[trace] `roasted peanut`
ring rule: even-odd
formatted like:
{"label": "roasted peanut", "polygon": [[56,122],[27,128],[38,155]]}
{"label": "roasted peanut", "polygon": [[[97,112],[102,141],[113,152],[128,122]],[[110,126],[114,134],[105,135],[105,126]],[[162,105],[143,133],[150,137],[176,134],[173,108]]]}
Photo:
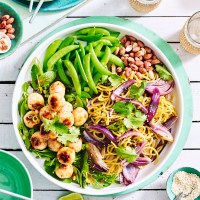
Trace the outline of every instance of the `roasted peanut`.
{"label": "roasted peanut", "polygon": [[130,66],[132,70],[137,71],[138,71],[138,66],[135,65],[135,64],[131,64],[128,66]]}
{"label": "roasted peanut", "polygon": [[117,55],[118,55],[120,48],[118,47],[116,47],[114,54]]}
{"label": "roasted peanut", "polygon": [[144,67],[140,66],[139,68],[139,72],[143,74],[145,74],[147,71]]}
{"label": "roasted peanut", "polygon": [[6,34],[7,30],[5,29],[0,29],[0,32]]}
{"label": "roasted peanut", "polygon": [[125,36],[121,39],[121,43],[124,44],[126,43],[127,39],[127,37]]}
{"label": "roasted peanut", "polygon": [[122,57],[124,55],[126,51],[124,47],[122,47],[119,52],[119,53]]}
{"label": "roasted peanut", "polygon": [[138,60],[136,60],[135,64],[138,66],[140,66],[144,64],[142,61]]}
{"label": "roasted peanut", "polygon": [[134,58],[134,53],[132,51],[129,55],[129,56]]}
{"label": "roasted peanut", "polygon": [[147,68],[151,66],[151,63],[147,61],[144,61],[144,67]]}
{"label": "roasted peanut", "polygon": [[124,60],[124,65],[127,66],[128,66],[128,57],[125,57]]}
{"label": "roasted peanut", "polygon": [[7,33],[7,35],[10,39],[14,39],[15,37],[13,34]]}
{"label": "roasted peanut", "polygon": [[10,18],[10,15],[3,15],[1,18],[2,21],[7,20]]}
{"label": "roasted peanut", "polygon": [[134,47],[132,50],[132,52],[136,53],[137,52],[140,50],[140,47],[136,46],[138,47]]}
{"label": "roasted peanut", "polygon": [[138,46],[136,42],[135,42],[132,44],[133,48],[134,48]]}
{"label": "roasted peanut", "polygon": [[128,62],[133,63],[135,63],[135,59],[131,57],[128,57]]}
{"label": "roasted peanut", "polygon": [[152,52],[151,48],[147,47],[144,47],[144,49],[145,49],[147,53],[151,53]]}
{"label": "roasted peanut", "polygon": [[151,65],[150,67],[146,67],[147,72],[148,71],[152,71],[154,69]]}
{"label": "roasted peanut", "polygon": [[13,34],[15,31],[15,29],[13,28],[9,28],[7,31],[8,33]]}
{"label": "roasted peanut", "polygon": [[119,66],[116,70],[116,71],[119,75],[122,71],[122,68],[120,67]]}
{"label": "roasted peanut", "polygon": [[142,79],[142,74],[140,72],[136,72],[136,77],[137,75],[138,79]]}
{"label": "roasted peanut", "polygon": [[136,41],[136,38],[132,36],[127,36],[129,40],[134,41],[132,42]]}
{"label": "roasted peanut", "polygon": [[124,46],[126,47],[130,45],[131,43],[132,42],[128,40],[128,42],[127,40]]}
{"label": "roasted peanut", "polygon": [[132,45],[128,45],[126,48],[126,52],[130,52],[132,49]]}
{"label": "roasted peanut", "polygon": [[0,29],[4,29],[6,25],[6,21],[2,21],[0,25]]}
{"label": "roasted peanut", "polygon": [[141,62],[143,60],[143,56],[139,56],[141,57],[138,57]]}
{"label": "roasted peanut", "polygon": [[9,18],[6,22],[6,24],[12,24],[14,22],[14,18]]}
{"label": "roasted peanut", "polygon": [[139,51],[135,53],[136,58],[137,57],[144,56],[144,53],[141,51]]}
{"label": "roasted peanut", "polygon": [[5,26],[5,30],[6,29],[12,28],[12,26],[13,25],[9,24]]}
{"label": "roasted peanut", "polygon": [[151,62],[152,65],[159,64],[160,62],[161,61],[157,59],[153,59]]}
{"label": "roasted peanut", "polygon": [[144,57],[145,60],[147,60],[151,58],[152,58],[152,54],[150,52],[149,54],[145,54]]}
{"label": "roasted peanut", "polygon": [[125,75],[127,78],[130,77],[132,71],[131,68],[129,68],[125,71]]}
{"label": "roasted peanut", "polygon": [[144,43],[142,41],[138,41],[137,43],[139,47],[143,48],[144,47]]}

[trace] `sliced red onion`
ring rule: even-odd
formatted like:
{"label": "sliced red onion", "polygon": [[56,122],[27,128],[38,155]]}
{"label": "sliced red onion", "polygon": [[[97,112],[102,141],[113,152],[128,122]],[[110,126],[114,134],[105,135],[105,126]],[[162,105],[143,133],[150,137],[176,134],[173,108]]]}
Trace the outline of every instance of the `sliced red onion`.
{"label": "sliced red onion", "polygon": [[106,142],[104,141],[99,140],[93,137],[91,134],[84,130],[83,133],[83,135],[86,141],[90,143],[95,145],[96,146],[100,146],[101,147],[109,145],[108,144],[107,140]]}
{"label": "sliced red onion", "polygon": [[123,83],[114,90],[111,95],[111,100],[114,101],[117,96],[121,96],[120,95],[124,90],[129,88],[130,86],[136,82],[135,79],[131,79]]}
{"label": "sliced red onion", "polygon": [[147,108],[140,102],[132,98],[124,98],[120,96],[118,96],[119,100],[120,98],[122,102],[131,102],[133,104],[140,110],[145,114],[149,113],[148,112]]}
{"label": "sliced red onion", "polygon": [[92,126],[88,126],[87,129],[90,129],[98,131],[106,136],[108,139],[116,144],[117,144],[117,141],[115,137],[110,130],[109,130],[103,126],[97,125],[90,125]]}
{"label": "sliced red onion", "polygon": [[141,154],[145,147],[147,142],[145,141],[144,141],[139,145],[137,145],[135,149],[136,149],[136,152],[139,156]]}
{"label": "sliced red onion", "polygon": [[170,130],[176,121],[177,121],[178,117],[176,116],[174,116],[172,117],[166,121],[163,125],[164,126],[169,130],[169,128]]}
{"label": "sliced red onion", "polygon": [[160,99],[160,93],[158,88],[155,88],[153,91],[153,93],[150,104],[149,105],[147,116],[147,122],[151,122],[156,113],[159,103]]}
{"label": "sliced red onion", "polygon": [[151,159],[147,157],[138,157],[136,161],[133,162],[133,165],[136,167],[144,166],[149,164],[150,162],[151,164]]}
{"label": "sliced red onion", "polygon": [[131,163],[127,164],[129,165],[124,166],[122,172],[120,174],[119,178],[121,183],[127,186],[133,183],[135,180],[138,174],[139,170],[140,169],[136,167]]}
{"label": "sliced red onion", "polygon": [[135,131],[129,131],[125,133],[119,137],[117,139],[118,142],[124,139],[125,138],[133,136],[139,136],[143,137],[143,134],[139,132]]}
{"label": "sliced red onion", "polygon": [[155,88],[158,88],[159,91],[161,96],[164,96],[172,92],[174,88],[175,84],[173,80],[171,81],[169,81],[167,82],[161,79],[159,79],[155,81],[147,84],[146,91],[151,94],[153,94],[153,92]]}
{"label": "sliced red onion", "polygon": [[166,127],[161,124],[154,124],[154,125],[151,123],[149,123],[150,128],[161,138],[167,141],[172,142],[174,141],[172,140],[174,140],[172,135]]}
{"label": "sliced red onion", "polygon": [[95,170],[98,171],[102,172],[106,172],[109,170],[106,168],[104,168],[94,163],[90,163],[90,167]]}

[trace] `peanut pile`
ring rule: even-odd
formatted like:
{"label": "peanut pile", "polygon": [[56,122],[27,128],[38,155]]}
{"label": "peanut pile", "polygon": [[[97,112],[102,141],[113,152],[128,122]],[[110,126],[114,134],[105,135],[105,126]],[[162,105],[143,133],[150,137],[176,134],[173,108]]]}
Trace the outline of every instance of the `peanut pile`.
{"label": "peanut pile", "polygon": [[[152,49],[146,46],[145,46],[143,42],[136,39],[135,37],[126,35],[121,39],[121,43],[124,47],[118,47],[115,51],[115,55],[119,56],[124,63],[125,67],[125,76],[128,77],[130,76],[132,71],[136,72],[136,76],[140,79],[142,78],[142,74],[144,74],[148,72],[150,77],[155,75],[153,75],[154,66],[157,64],[162,64],[161,62],[154,53]],[[119,75],[120,74],[122,73],[122,69],[117,67],[116,71]]]}
{"label": "peanut pile", "polygon": [[7,35],[10,39],[14,39],[15,38],[14,31],[15,33],[15,28],[12,27],[12,23],[14,22],[14,18],[13,17],[9,17],[11,16],[7,14],[5,15],[3,15],[0,20],[0,32],[1,32]]}

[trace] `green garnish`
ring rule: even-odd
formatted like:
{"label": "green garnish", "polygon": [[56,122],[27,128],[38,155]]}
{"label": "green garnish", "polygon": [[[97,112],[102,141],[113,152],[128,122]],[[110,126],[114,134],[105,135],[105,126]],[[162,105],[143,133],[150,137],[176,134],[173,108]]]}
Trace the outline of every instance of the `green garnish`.
{"label": "green garnish", "polygon": [[121,84],[123,80],[122,77],[116,74],[112,74],[108,79],[110,82],[112,86],[116,88],[117,87]]}
{"label": "green garnish", "polygon": [[138,88],[136,85],[132,85],[130,88],[130,97],[137,99],[139,98],[144,94],[146,86],[146,81],[142,81],[140,86]]}
{"label": "green garnish", "polygon": [[113,108],[115,112],[120,114],[126,116],[131,114],[134,109],[135,111],[135,107],[132,103],[128,102],[124,103],[125,102],[116,102],[113,107]]}
{"label": "green garnish", "polygon": [[160,78],[161,78],[166,81],[174,79],[173,78],[172,76],[167,69],[167,67],[163,65],[164,66],[159,65],[155,65],[156,69],[156,70],[158,73]]}

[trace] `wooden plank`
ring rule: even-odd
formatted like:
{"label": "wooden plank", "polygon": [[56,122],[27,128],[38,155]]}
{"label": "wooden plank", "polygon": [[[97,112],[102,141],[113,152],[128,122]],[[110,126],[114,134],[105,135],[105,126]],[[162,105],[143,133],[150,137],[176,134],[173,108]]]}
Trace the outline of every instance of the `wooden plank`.
{"label": "wooden plank", "polygon": [[[8,123],[12,122],[11,109],[12,93],[13,95],[14,84],[0,84],[0,103],[1,107],[0,118],[0,123]],[[200,103],[199,105],[200,99],[200,92],[199,88],[200,86],[200,82],[198,83],[192,83],[191,85],[193,94],[194,104],[194,111],[193,120],[198,121],[200,121],[200,114],[199,116],[200,110]],[[189,104],[188,106],[190,106]]]}
{"label": "wooden plank", "polygon": [[[147,200],[169,200],[166,191],[139,191],[135,192],[128,194],[115,197],[103,197],[85,196],[84,194],[84,199],[87,200],[142,200],[140,199]],[[68,192],[64,191],[34,191],[34,200],[37,200],[46,199],[48,195],[48,200],[53,200],[57,199],[62,196],[68,194]]]}
{"label": "wooden plank", "polygon": [[[9,124],[0,124],[0,148],[3,149],[20,149],[20,147],[18,143],[14,132],[13,125]],[[200,149],[199,141],[197,138],[199,137],[200,123],[193,123],[192,126],[187,142],[184,148],[188,149],[195,149],[199,148]]]}
{"label": "wooden plank", "polygon": [[[200,150],[183,150],[180,155],[175,162],[169,169],[169,170],[160,177],[154,182],[148,186],[143,189],[165,189],[168,176],[176,169],[180,167],[188,166],[193,167],[197,169],[200,169],[200,163],[198,159],[200,152]],[[11,153],[12,153],[18,157],[25,165],[29,171],[31,175],[33,183],[34,189],[37,190],[60,190],[61,188],[51,183],[46,179],[38,172],[36,170],[25,157],[22,151],[11,151]]]}

